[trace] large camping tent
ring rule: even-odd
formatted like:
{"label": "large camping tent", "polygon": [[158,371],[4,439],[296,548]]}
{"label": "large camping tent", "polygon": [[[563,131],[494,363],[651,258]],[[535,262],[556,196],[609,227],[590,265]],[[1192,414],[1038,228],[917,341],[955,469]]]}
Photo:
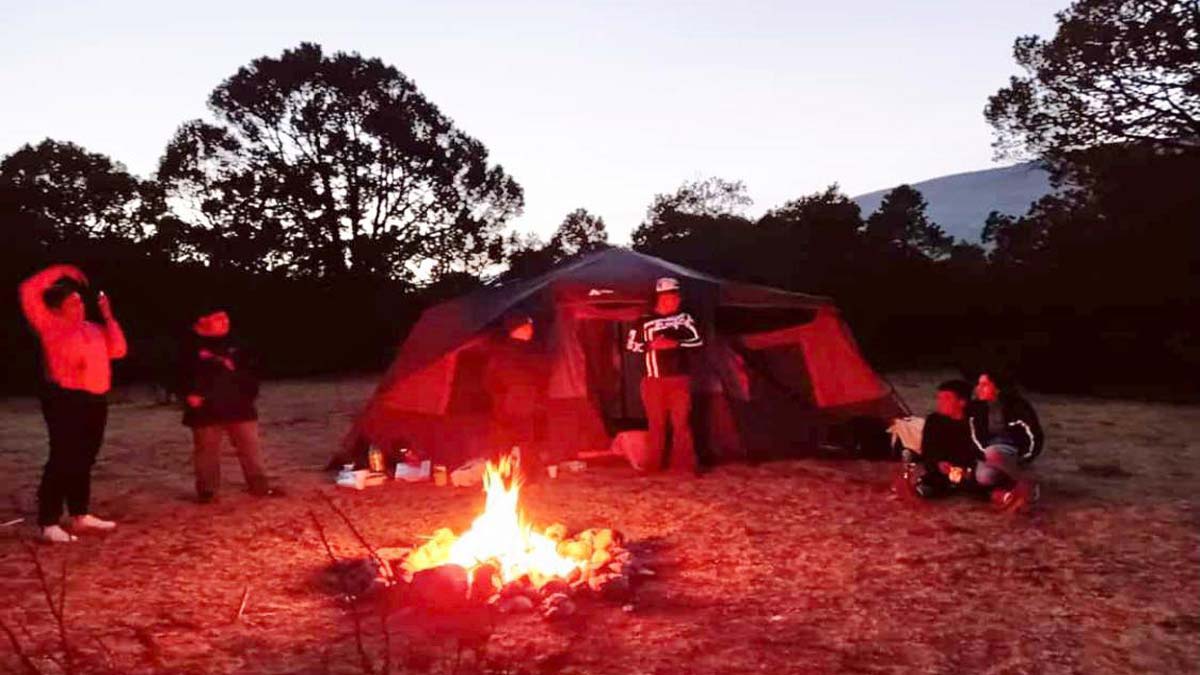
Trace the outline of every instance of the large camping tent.
{"label": "large camping tent", "polygon": [[883,419],[904,412],[904,406],[892,388],[866,363],[831,299],[724,280],[627,249],[611,248],[574,260],[536,278],[485,288],[425,310],[348,436],[351,443],[409,447],[450,466],[500,449],[486,447],[492,407],[482,382],[489,355],[505,321],[520,315],[534,316],[543,340],[548,377],[544,453],[556,459],[607,449],[616,432],[645,425],[638,389],[642,369],[639,355],[624,353],[624,337],[633,321],[648,311],[655,279],[671,275],[682,282],[685,307],[697,318],[707,344],[695,358],[695,427],[698,446],[715,459],[766,456],[815,445],[832,426],[865,416]]}

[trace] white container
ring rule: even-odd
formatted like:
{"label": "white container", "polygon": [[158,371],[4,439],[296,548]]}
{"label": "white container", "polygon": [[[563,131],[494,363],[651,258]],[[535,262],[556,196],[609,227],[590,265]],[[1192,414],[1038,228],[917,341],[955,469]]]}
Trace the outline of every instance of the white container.
{"label": "white container", "polygon": [[357,490],[361,490],[365,489],[368,475],[370,474],[370,470],[356,470],[340,475],[336,485]]}
{"label": "white container", "polygon": [[424,460],[418,465],[407,464],[402,462],[396,465],[394,476],[395,479],[407,482],[419,482],[429,480],[431,475],[432,468],[432,464],[430,460]]}
{"label": "white container", "polygon": [[548,465],[546,468],[548,476],[552,479],[556,479],[558,476],[558,465]]}

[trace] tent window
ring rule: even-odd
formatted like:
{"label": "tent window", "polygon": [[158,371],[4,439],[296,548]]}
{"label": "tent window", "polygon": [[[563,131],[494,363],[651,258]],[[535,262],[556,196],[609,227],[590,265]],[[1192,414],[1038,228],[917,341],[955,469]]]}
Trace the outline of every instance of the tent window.
{"label": "tent window", "polygon": [[717,308],[715,319],[717,332],[725,334],[738,334],[767,332],[809,323],[816,317],[816,311],[812,309],[786,308],[764,308],[733,306],[722,306]]}

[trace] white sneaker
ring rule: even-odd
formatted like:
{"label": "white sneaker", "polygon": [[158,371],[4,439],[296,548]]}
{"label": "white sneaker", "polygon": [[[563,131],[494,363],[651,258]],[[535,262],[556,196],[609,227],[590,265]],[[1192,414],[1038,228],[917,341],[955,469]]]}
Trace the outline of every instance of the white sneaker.
{"label": "white sneaker", "polygon": [[50,543],[68,543],[77,541],[77,537],[69,533],[58,525],[50,525],[42,528],[40,537],[42,541]]}
{"label": "white sneaker", "polygon": [[116,522],[101,519],[89,514],[84,514],[86,515],[73,517],[71,520],[72,529],[77,530],[110,531],[116,528]]}

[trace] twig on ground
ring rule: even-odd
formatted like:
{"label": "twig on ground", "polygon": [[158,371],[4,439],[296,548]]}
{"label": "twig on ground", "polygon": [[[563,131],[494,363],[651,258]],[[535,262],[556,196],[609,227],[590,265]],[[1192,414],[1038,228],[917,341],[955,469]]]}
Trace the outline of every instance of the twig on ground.
{"label": "twig on ground", "polygon": [[382,558],[361,532],[357,528],[349,517],[328,495],[323,492],[317,492],[343,521],[357,540],[366,550],[379,567],[380,571],[389,582],[394,581],[393,575],[389,565]]}
{"label": "twig on ground", "polygon": [[234,618],[234,622],[239,621],[242,617],[246,608],[250,592],[250,586],[246,586],[242,595],[241,598],[238,609]]}
{"label": "twig on ground", "polygon": [[8,527],[16,525],[25,522],[25,518],[19,517],[20,518],[13,519],[0,524],[0,527]]}
{"label": "twig on ground", "polygon": [[349,599],[352,605],[350,612],[354,623],[356,647],[359,655],[363,671],[370,674],[375,672],[373,663],[364,646],[361,618],[357,610],[357,597],[350,590],[343,573],[337,569],[339,560],[333,550],[323,527],[315,513],[309,510],[309,514],[316,529],[319,537],[328,556],[335,569],[339,583],[345,596]]}
{"label": "twig on ground", "polygon": [[73,661],[73,652],[69,639],[63,611],[65,605],[67,570],[66,558],[63,559],[61,576],[59,600],[56,605],[47,577],[36,548],[33,544],[26,542],[25,544],[33,562],[40,586],[49,610],[57,625],[63,657],[61,665],[66,675],[70,675],[74,672]]}
{"label": "twig on ground", "polygon": [[26,654],[19,640],[15,634],[6,623],[0,620],[0,631],[4,632],[7,638],[26,673],[33,675],[40,675],[41,672],[28,654]]}

